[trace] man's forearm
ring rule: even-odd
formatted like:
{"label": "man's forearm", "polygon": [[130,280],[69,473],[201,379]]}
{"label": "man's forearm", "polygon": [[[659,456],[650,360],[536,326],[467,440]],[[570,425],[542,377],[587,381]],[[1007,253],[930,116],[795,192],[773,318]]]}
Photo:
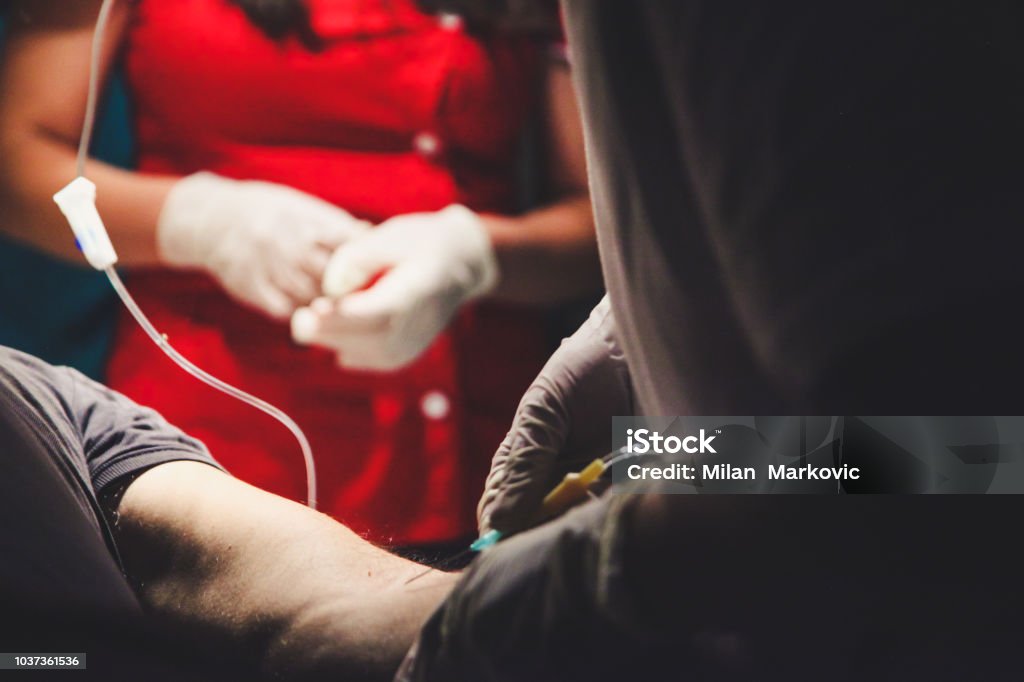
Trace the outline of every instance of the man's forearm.
{"label": "man's forearm", "polygon": [[153,468],[131,483],[119,506],[116,533],[127,570],[145,605],[164,619],[202,629],[244,654],[258,656],[261,668],[296,677],[327,671],[353,679],[388,679],[420,626],[448,591],[455,577],[438,572],[406,585],[422,567],[377,549],[328,517],[245,484],[203,464],[177,462]]}

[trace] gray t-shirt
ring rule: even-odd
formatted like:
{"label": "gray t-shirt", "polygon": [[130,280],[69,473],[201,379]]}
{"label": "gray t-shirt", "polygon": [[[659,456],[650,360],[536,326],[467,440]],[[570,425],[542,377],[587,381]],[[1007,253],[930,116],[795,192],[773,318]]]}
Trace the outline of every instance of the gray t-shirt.
{"label": "gray t-shirt", "polygon": [[84,611],[131,612],[138,606],[120,570],[116,547],[99,501],[125,478],[168,461],[189,460],[218,466],[202,444],[166,422],[157,412],[140,406],[69,368],[52,366],[20,352],[0,346],[0,529],[0,602],[17,601],[34,607]]}

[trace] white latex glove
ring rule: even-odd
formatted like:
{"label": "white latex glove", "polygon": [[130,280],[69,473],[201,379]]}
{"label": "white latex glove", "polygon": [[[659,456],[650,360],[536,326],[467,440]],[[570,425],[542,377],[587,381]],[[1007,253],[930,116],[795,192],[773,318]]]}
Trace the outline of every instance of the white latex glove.
{"label": "white latex glove", "polygon": [[[298,310],[292,320],[292,335],[298,343],[315,344],[337,351],[340,365],[354,369],[395,370],[414,361],[444,328],[461,305],[492,290],[498,279],[498,269],[490,238],[480,218],[464,206],[453,205],[439,212],[403,215],[384,222],[376,228],[340,247],[332,256],[324,274],[323,289],[328,299],[320,299],[311,307]],[[381,272],[383,276],[369,288],[357,292]]]}
{"label": "white latex glove", "polygon": [[203,172],[185,177],[173,186],[162,208],[157,224],[157,244],[162,259],[171,266],[202,268],[217,279],[230,295],[276,319],[287,319],[298,306],[307,304],[319,294],[319,283],[331,253],[350,238],[368,229],[369,225],[327,202],[292,188],[268,182],[231,180],[211,173]]}

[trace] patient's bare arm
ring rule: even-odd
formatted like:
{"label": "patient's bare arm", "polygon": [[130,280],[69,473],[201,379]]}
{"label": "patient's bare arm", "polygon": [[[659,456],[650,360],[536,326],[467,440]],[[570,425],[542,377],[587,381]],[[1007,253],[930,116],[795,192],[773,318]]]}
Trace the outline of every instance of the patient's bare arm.
{"label": "patient's bare arm", "polygon": [[390,679],[421,625],[450,590],[456,576],[437,571],[406,585],[423,567],[380,550],[326,516],[248,485],[212,467],[196,462],[172,462],[148,470],[130,484],[119,503],[116,533],[125,566],[145,605],[159,616],[204,629],[257,658],[265,672],[303,679],[324,676],[349,680]]}

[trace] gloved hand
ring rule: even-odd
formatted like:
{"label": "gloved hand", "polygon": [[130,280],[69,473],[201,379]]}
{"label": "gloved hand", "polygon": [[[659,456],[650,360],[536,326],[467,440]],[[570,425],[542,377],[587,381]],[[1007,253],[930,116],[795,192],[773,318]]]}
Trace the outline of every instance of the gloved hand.
{"label": "gloved hand", "polygon": [[[323,292],[333,300],[321,300],[309,308],[297,310],[291,325],[296,342],[320,345],[337,351],[340,365],[354,369],[387,370],[399,369],[416,359],[441,332],[461,305],[490,291],[498,281],[498,270],[490,237],[478,216],[464,206],[454,205],[435,213],[410,214],[393,218],[339,248],[331,258],[324,275]],[[358,291],[382,272],[381,278],[364,291]]]}
{"label": "gloved hand", "polygon": [[369,224],[322,200],[289,187],[268,182],[231,180],[211,173],[203,172],[185,177],[173,186],[162,208],[157,224],[157,243],[161,257],[170,266],[202,268],[217,279],[231,295],[276,319],[287,319],[297,307],[308,303],[318,295],[320,279],[332,252],[340,245],[368,228]]}
{"label": "gloved hand", "polygon": [[478,509],[478,520],[482,534],[494,528],[507,535],[538,523],[537,513],[544,497],[569,470],[578,470],[597,457],[607,454],[611,448],[611,417],[633,414],[633,396],[627,364],[615,338],[615,323],[607,296],[595,308],[588,319],[552,356],[521,400],[510,431],[496,452]]}

